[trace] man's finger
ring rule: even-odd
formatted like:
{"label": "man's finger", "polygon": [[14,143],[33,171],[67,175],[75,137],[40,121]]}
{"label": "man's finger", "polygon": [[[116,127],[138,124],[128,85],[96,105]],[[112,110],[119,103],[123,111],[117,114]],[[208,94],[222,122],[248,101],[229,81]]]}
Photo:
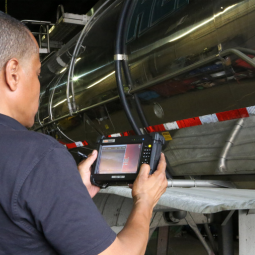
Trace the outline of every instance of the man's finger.
{"label": "man's finger", "polygon": [[165,157],[163,153],[161,153],[161,155],[158,165],[157,170],[153,173],[155,174],[159,174],[163,172],[165,173],[166,167],[166,162]]}
{"label": "man's finger", "polygon": [[87,159],[83,162],[82,163],[80,166],[85,167],[91,168],[89,167],[93,164],[97,157],[97,153],[98,154],[96,150],[95,149],[92,153],[92,154],[89,155]]}
{"label": "man's finger", "polygon": [[137,176],[143,177],[141,176],[145,177],[148,177],[150,172],[150,166],[147,164],[142,164],[142,166],[140,168],[139,175]]}

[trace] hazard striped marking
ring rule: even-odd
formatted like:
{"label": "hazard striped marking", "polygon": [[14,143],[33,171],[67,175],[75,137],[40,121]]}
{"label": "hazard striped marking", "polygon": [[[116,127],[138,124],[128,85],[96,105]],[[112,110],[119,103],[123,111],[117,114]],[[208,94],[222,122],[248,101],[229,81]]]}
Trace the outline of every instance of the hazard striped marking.
{"label": "hazard striped marking", "polygon": [[223,121],[235,119],[249,117],[249,116],[248,112],[246,108],[240,108],[242,109],[233,110],[220,113],[218,113],[216,114],[219,121]]}
{"label": "hazard striped marking", "polygon": [[[180,129],[190,127],[202,125],[230,120],[249,117],[250,116],[254,116],[255,114],[255,106],[250,106],[250,107],[227,111],[214,114],[205,115],[203,116],[186,119],[162,124],[148,127],[146,127],[146,129],[148,133],[157,132],[161,132]],[[117,137],[124,136],[135,135],[135,133],[132,129],[131,131],[127,131],[122,133],[118,133],[107,136],[109,137]]]}
{"label": "hazard striped marking", "polygon": [[202,116],[201,115],[200,120],[203,126],[205,124],[218,122],[218,119],[216,114],[210,114],[212,115],[208,115]]}
{"label": "hazard striped marking", "polygon": [[183,128],[195,126],[202,125],[201,121],[200,121],[199,117],[194,117],[196,118],[191,118],[179,121],[176,121],[179,128]]}
{"label": "hazard striped marking", "polygon": [[163,124],[165,128],[165,130],[172,130],[179,129],[179,127],[176,122],[169,122],[171,123],[167,123]]}
{"label": "hazard striped marking", "polygon": [[87,146],[88,145],[87,141],[80,141],[72,143],[65,143],[61,141],[59,141],[60,143],[64,145],[67,149],[71,149],[81,147]]}

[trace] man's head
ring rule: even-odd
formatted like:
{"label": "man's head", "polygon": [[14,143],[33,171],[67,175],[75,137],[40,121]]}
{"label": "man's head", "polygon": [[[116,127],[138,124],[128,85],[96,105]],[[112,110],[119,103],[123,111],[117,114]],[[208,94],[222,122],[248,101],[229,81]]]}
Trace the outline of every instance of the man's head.
{"label": "man's head", "polygon": [[6,14],[0,12],[0,93],[1,97],[0,102],[0,113],[7,115],[17,120],[23,125],[30,128],[34,122],[34,117],[38,109],[39,102],[40,86],[38,78],[40,71],[41,64],[40,64],[38,44],[31,33],[22,23]]}

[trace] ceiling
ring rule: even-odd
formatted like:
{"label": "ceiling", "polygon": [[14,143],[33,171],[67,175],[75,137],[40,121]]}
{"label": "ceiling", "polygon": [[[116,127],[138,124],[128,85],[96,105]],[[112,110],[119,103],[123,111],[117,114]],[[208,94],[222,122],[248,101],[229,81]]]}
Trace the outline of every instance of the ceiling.
{"label": "ceiling", "polygon": [[0,10],[5,12],[5,2],[7,1],[7,13],[12,16],[19,20],[27,19],[32,20],[37,20],[50,21],[54,24],[56,21],[56,14],[58,5],[63,4],[65,12],[73,13],[78,14],[86,14],[93,6],[97,1],[97,0],[0,0]]}

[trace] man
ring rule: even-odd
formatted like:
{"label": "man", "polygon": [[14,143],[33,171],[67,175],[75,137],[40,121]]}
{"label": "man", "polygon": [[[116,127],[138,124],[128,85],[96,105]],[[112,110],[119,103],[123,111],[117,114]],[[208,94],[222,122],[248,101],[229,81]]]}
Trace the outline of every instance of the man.
{"label": "man", "polygon": [[38,107],[40,86],[38,78],[40,74],[40,64],[37,41],[25,26],[18,21],[5,14],[0,12],[0,163],[0,254],[34,254],[45,254],[92,255],[99,254],[103,255],[126,254],[138,255],[144,254],[148,240],[149,226],[153,208],[166,189],[167,183],[165,176],[165,160],[162,154],[157,171],[149,177],[149,166],[145,164],[141,167],[140,173],[133,186],[132,194],[134,201],[133,209],[123,230],[116,236],[105,222],[91,198],[100,190],[90,183],[90,168],[97,156],[97,152],[93,151],[86,161],[80,163],[78,171],[74,160],[65,147],[52,138],[39,133],[29,131],[24,127],[32,127]]}

